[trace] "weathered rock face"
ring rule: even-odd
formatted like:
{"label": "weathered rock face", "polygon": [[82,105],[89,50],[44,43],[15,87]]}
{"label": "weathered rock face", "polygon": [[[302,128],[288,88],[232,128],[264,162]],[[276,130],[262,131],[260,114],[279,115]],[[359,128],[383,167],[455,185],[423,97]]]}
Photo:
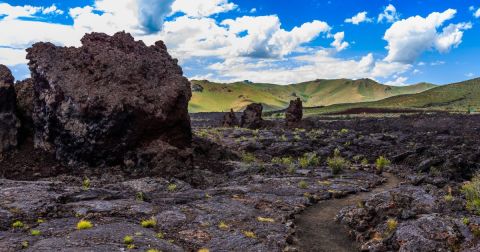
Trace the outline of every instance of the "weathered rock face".
{"label": "weathered rock face", "polygon": [[203,86],[202,86],[199,84],[192,84],[191,87],[192,92],[203,92],[204,89]]}
{"label": "weathered rock face", "polygon": [[33,118],[34,102],[34,98],[33,79],[29,78],[22,81],[18,81],[15,85],[15,89],[17,102],[17,114],[21,122],[20,134],[19,139],[21,143],[26,138],[33,136]]}
{"label": "weathered rock face", "polygon": [[232,108],[231,111],[225,114],[224,116],[222,125],[225,127],[232,127],[237,126],[239,125],[238,120]]}
{"label": "weathered rock face", "polygon": [[241,118],[241,127],[251,128],[254,129],[259,128],[261,127],[263,122],[262,115],[263,108],[262,104],[258,103],[252,103],[246,107]]}
{"label": "weathered rock face", "polygon": [[303,107],[302,102],[299,97],[295,100],[290,101],[290,104],[286,112],[286,121],[287,125],[293,125],[301,121],[303,116]]}
{"label": "weathered rock face", "polygon": [[[170,151],[173,149],[187,149],[191,143],[191,127],[187,108],[191,95],[190,83],[182,74],[182,70],[177,64],[177,60],[171,58],[163,42],[159,41],[155,45],[147,47],[142,41],[137,41],[129,34],[121,32],[111,36],[99,33],[86,34],[81,41],[83,46],[79,48],[58,47],[50,43],[38,43],[27,49],[30,68],[34,84],[35,102],[33,117],[35,133],[35,146],[47,151],[54,152],[59,160],[67,164],[86,164],[93,166],[122,164],[132,169],[141,170],[147,167],[159,174],[163,172],[156,166],[165,155],[164,151],[169,150],[169,161],[164,163],[162,167],[169,166],[172,173],[189,165],[184,162],[185,157],[177,158],[182,151]],[[131,158],[147,151],[150,158]],[[140,162],[146,160],[150,163]]]}
{"label": "weathered rock face", "polygon": [[8,150],[17,146],[18,140],[18,128],[20,127],[20,123],[16,115],[16,98],[14,86],[14,78],[12,75],[10,70],[4,65],[0,65],[0,154]]}

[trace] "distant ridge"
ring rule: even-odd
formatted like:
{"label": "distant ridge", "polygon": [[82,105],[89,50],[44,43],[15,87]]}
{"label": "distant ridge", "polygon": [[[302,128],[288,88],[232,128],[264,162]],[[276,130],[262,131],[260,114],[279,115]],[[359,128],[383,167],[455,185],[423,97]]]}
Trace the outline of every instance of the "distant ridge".
{"label": "distant ridge", "polygon": [[393,108],[397,109],[401,108],[405,109],[445,111],[454,111],[465,112],[469,110],[474,111],[480,111],[480,78],[476,78],[471,80],[440,86],[415,94],[407,94],[391,97],[377,101],[356,103],[337,104],[320,108],[316,108],[306,109],[307,114],[317,114],[339,112],[349,110],[356,108]]}
{"label": "distant ridge", "polygon": [[357,80],[343,79],[335,79],[333,80],[317,80],[313,81],[287,85],[279,85],[264,83],[253,83],[246,81],[227,84],[223,83],[216,83],[205,80],[191,80],[192,85],[193,95],[189,105],[189,112],[193,113],[200,112],[214,112],[229,111],[231,107],[236,111],[241,111],[249,104],[253,102],[261,102],[264,106],[265,111],[279,110],[288,106],[289,101],[298,97],[302,99],[305,107],[327,106],[332,104],[349,103],[376,101],[389,97],[405,94],[412,94],[421,92],[436,87],[435,85],[427,83],[421,83],[409,86],[404,86],[400,87],[384,85],[370,79],[361,79]]}

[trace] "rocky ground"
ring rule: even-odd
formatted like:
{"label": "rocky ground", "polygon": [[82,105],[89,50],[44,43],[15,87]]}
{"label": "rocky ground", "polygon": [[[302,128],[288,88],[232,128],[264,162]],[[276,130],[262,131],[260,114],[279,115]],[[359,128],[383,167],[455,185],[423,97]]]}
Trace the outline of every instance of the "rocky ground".
{"label": "rocky ground", "polygon": [[[307,207],[328,200],[371,189],[386,181],[377,171],[373,163],[382,154],[393,162],[386,169],[405,181],[402,185],[390,190],[371,195],[367,200],[341,210],[337,217],[338,223],[348,227],[353,238],[364,251],[479,251],[478,238],[480,231],[480,218],[465,209],[465,199],[459,188],[479,167],[480,152],[478,148],[480,124],[480,116],[440,115],[418,115],[405,117],[372,119],[342,119],[320,118],[311,120],[312,129],[286,129],[280,121],[265,129],[254,130],[214,127],[222,122],[210,114],[192,116],[194,136],[194,170],[184,180],[158,177],[131,179],[118,173],[93,174],[82,177],[66,174],[26,181],[0,179],[0,251],[111,251],[146,251],[153,248],[162,251],[194,251],[204,248],[213,251],[293,251],[297,248],[295,217]],[[333,175],[327,160],[336,150],[349,163],[338,174]],[[80,230],[76,226],[80,220],[88,220],[94,227]],[[141,223],[145,220],[155,220],[154,223]],[[123,239],[131,235],[132,241]]]}

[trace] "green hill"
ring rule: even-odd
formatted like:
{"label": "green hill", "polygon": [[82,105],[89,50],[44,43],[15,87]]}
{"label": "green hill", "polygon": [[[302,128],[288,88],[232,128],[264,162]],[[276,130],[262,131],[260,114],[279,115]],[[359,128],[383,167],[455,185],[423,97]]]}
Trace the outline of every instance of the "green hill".
{"label": "green hill", "polygon": [[398,95],[417,93],[433,88],[436,85],[422,83],[410,86],[400,87],[390,86],[381,84],[369,79],[352,80],[346,79],[339,79],[335,80],[317,80],[303,83],[287,85],[278,85],[262,83],[258,83],[240,82],[228,84],[193,80],[191,81],[194,93],[189,105],[189,110],[191,113],[200,112],[213,112],[228,111],[231,107],[236,111],[242,110],[249,104],[253,102],[261,102],[264,106],[264,111],[269,111],[282,109],[288,106],[289,101],[298,97],[302,99],[306,107],[326,106],[336,104],[349,102],[350,103],[375,101]]}
{"label": "green hill", "polygon": [[439,86],[420,93],[396,96],[377,101],[372,102],[350,103],[333,105],[320,108],[316,108],[306,109],[306,114],[316,114],[340,112],[356,108],[383,108],[396,109],[400,108],[407,109],[456,111],[465,112],[470,108],[476,111],[480,111],[480,78],[470,80],[443,86]]}

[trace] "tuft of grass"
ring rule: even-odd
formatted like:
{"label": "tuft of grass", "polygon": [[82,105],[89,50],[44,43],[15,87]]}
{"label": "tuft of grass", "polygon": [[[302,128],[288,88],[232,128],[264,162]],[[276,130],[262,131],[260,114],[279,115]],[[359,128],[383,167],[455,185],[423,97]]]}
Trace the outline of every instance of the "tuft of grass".
{"label": "tuft of grass", "polygon": [[462,223],[465,225],[469,225],[470,223],[470,219],[467,217],[463,217],[462,219]]}
{"label": "tuft of grass", "polygon": [[127,247],[127,249],[135,249],[136,248],[134,244],[128,244]]}
{"label": "tuft of grass", "polygon": [[224,221],[220,221],[218,225],[218,228],[224,230],[228,229],[229,228],[229,224],[228,226]]}
{"label": "tuft of grass", "polygon": [[350,164],[346,159],[342,157],[339,150],[337,149],[335,149],[333,156],[328,158],[327,160],[327,164],[332,172],[332,174],[336,175],[340,173],[345,169],[347,169],[350,165]]}
{"label": "tuft of grass", "polygon": [[269,223],[273,223],[276,221],[272,218],[261,217],[257,217],[257,220],[260,222]]}
{"label": "tuft of grass", "polygon": [[462,192],[465,196],[467,202],[466,204],[466,208],[470,211],[478,215],[480,215],[480,174],[478,174],[473,177],[471,181],[464,184],[461,189]]}
{"label": "tuft of grass", "polygon": [[202,248],[197,251],[199,252],[209,252],[211,251],[207,248]]}
{"label": "tuft of grass", "polygon": [[37,222],[39,224],[43,223],[46,221],[42,219],[37,219],[36,223]]}
{"label": "tuft of grass", "polygon": [[446,202],[451,202],[455,199],[454,198],[452,194],[452,190],[451,187],[448,187],[448,192],[444,197],[444,198]]}
{"label": "tuft of grass", "polygon": [[363,158],[361,162],[362,167],[363,166],[365,166],[369,165],[369,163],[368,159],[364,158]]}
{"label": "tuft of grass", "polygon": [[30,233],[32,236],[40,236],[41,235],[41,231],[39,230],[31,230]]}
{"label": "tuft of grass", "polygon": [[21,245],[23,249],[27,249],[29,246],[29,242],[27,241],[23,241],[22,240]]}
{"label": "tuft of grass", "polygon": [[160,232],[156,234],[156,237],[159,239],[164,239],[165,238],[165,234],[162,232]]}
{"label": "tuft of grass", "polygon": [[82,185],[82,189],[85,190],[85,191],[90,189],[91,183],[90,179],[87,177],[86,176],[83,180]]}
{"label": "tuft of grass", "polygon": [[162,252],[160,250],[156,249],[149,249],[145,252]]}
{"label": "tuft of grass", "polygon": [[124,244],[133,244],[134,240],[134,238],[132,236],[128,235],[124,237],[123,240]]}
{"label": "tuft of grass", "polygon": [[308,189],[308,185],[309,186],[307,182],[302,180],[302,182],[301,180],[298,184],[298,187],[301,189]]}
{"label": "tuft of grass", "polygon": [[342,129],[338,132],[343,135],[344,134],[348,134],[349,132],[349,130],[345,128]]}
{"label": "tuft of grass", "polygon": [[377,158],[375,162],[376,168],[378,172],[383,172],[384,168],[390,165],[391,163],[392,162],[383,156],[381,156]]}
{"label": "tuft of grass", "polygon": [[23,228],[25,226],[23,222],[18,220],[12,223],[12,228],[17,228],[15,229]]}
{"label": "tuft of grass", "polygon": [[396,230],[398,226],[398,221],[395,219],[391,218],[387,220],[387,229],[389,233],[390,231],[390,233]]}
{"label": "tuft of grass", "polygon": [[139,201],[145,201],[145,194],[142,192],[137,192],[136,195],[136,200]]}
{"label": "tuft of grass", "polygon": [[176,191],[178,186],[176,184],[172,183],[167,186],[167,190],[170,192],[172,192]]}
{"label": "tuft of grass", "polygon": [[77,228],[78,230],[82,230],[89,229],[93,227],[93,225],[90,221],[84,220],[80,220],[77,224]]}
{"label": "tuft of grass", "polygon": [[141,222],[141,226],[145,228],[154,228],[157,224],[157,222],[155,218],[153,217],[151,218],[146,220],[142,220]]}
{"label": "tuft of grass", "polygon": [[242,155],[242,161],[246,163],[253,163],[257,160],[256,159],[253,153],[245,152]]}
{"label": "tuft of grass", "polygon": [[242,233],[248,238],[256,239],[254,238],[256,238],[256,234],[254,232],[250,231],[242,231]]}

